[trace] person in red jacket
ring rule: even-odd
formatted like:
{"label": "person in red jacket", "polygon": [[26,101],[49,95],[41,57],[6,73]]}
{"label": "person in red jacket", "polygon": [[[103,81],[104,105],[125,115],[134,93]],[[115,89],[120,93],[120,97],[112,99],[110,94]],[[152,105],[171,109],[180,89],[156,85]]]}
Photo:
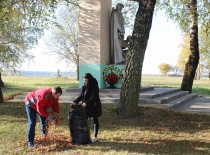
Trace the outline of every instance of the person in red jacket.
{"label": "person in red jacket", "polygon": [[53,112],[59,113],[59,104],[58,102],[59,98],[62,94],[62,89],[58,86],[55,87],[51,88],[44,88],[36,90],[32,92],[28,93],[25,99],[25,104],[28,117],[28,127],[27,131],[28,139],[28,143],[29,147],[33,147],[34,145],[35,128],[36,124],[36,116],[37,114],[39,118],[41,123],[41,129],[44,136],[47,132],[48,124],[47,126],[46,120],[48,117],[49,121],[52,121],[52,116],[51,118],[46,110],[47,109],[51,107]]}

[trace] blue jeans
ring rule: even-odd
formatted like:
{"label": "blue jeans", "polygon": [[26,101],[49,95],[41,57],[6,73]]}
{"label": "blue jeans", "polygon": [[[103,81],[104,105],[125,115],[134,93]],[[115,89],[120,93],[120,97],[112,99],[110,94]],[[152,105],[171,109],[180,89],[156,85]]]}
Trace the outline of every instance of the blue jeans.
{"label": "blue jeans", "polygon": [[28,127],[27,131],[28,139],[28,144],[34,144],[35,131],[36,121],[36,114],[39,118],[41,123],[41,128],[43,135],[47,133],[47,128],[48,126],[46,122],[46,117],[43,117],[35,111],[36,110],[30,107],[26,104],[25,105],[28,117]]}

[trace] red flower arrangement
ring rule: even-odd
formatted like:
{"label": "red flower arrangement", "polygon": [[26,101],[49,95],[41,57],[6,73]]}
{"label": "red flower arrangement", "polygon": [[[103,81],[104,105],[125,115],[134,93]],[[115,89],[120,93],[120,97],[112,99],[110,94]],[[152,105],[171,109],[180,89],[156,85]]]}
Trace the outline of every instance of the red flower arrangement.
{"label": "red flower arrangement", "polygon": [[112,83],[113,84],[117,83],[119,80],[116,74],[112,72],[110,74],[109,73],[107,77],[107,81],[110,85]]}

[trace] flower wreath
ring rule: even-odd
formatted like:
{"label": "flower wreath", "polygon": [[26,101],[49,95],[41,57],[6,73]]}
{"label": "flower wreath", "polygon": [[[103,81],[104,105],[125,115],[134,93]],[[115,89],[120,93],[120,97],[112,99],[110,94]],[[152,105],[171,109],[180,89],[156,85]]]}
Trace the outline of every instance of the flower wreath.
{"label": "flower wreath", "polygon": [[[121,73],[119,69],[113,66],[109,66],[111,67],[107,67],[104,71],[103,73],[103,77],[106,85],[108,80],[107,78],[107,74],[106,76],[107,71],[111,69],[112,71],[112,69],[116,71],[117,73],[118,80],[119,78],[120,80],[121,74],[119,73]],[[118,81],[119,84],[119,80]]]}
{"label": "flower wreath", "polygon": [[124,68],[123,68],[120,73],[121,79],[123,79],[123,76]]}

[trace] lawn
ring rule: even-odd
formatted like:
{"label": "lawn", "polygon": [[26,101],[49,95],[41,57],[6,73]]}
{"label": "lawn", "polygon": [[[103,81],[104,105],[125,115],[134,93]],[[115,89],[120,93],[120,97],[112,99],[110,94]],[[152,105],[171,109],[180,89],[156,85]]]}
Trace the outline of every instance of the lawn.
{"label": "lawn", "polygon": [[74,78],[58,77],[60,78],[54,77],[30,77],[12,76],[2,76],[2,79],[4,83],[5,87],[1,88],[3,93],[3,95],[5,100],[11,98],[15,95],[22,93],[20,92],[25,92],[30,91],[41,88],[50,88],[55,86],[59,86],[64,89],[67,88],[74,88],[79,86],[79,82]]}
{"label": "lawn", "polygon": [[[74,146],[74,148],[64,147],[63,151],[56,151],[42,152],[48,154],[97,154],[95,155],[102,154],[112,155],[121,154],[175,154],[210,154],[210,116],[208,115],[191,114],[174,112],[169,110],[155,108],[139,107],[139,111],[139,115],[131,119],[122,119],[116,112],[116,106],[107,105],[103,107],[103,115],[99,118],[100,124],[99,136],[99,141],[91,144],[78,146]],[[0,112],[1,114],[0,119],[1,123],[0,132],[0,154],[42,154],[36,149],[30,149],[22,144],[28,139],[26,134],[27,124],[27,118],[24,103],[0,103]],[[51,131],[56,134],[61,134],[70,137],[68,118],[68,104],[60,104],[60,114],[65,120],[64,124],[58,126]],[[41,135],[39,120],[36,127],[36,137]],[[91,120],[89,120],[90,126],[91,138],[93,133]]]}
{"label": "lawn", "polygon": [[[182,77],[171,77],[153,76],[142,76],[142,86],[151,86],[157,88],[157,87],[162,88],[180,88],[181,86],[182,81]],[[206,97],[210,97],[210,79],[207,77],[201,77],[201,79],[199,80],[194,80],[193,84],[192,93],[197,94],[200,96]]]}
{"label": "lawn", "polygon": [[[3,94],[5,100],[13,97],[13,96],[18,94],[24,91],[29,91],[45,87],[52,87],[58,85],[63,89],[68,88],[74,88],[79,87],[79,83],[75,78],[59,77],[60,78],[54,77],[31,77],[11,76],[2,76],[2,79],[5,85],[6,86],[2,88]],[[152,76],[142,76],[142,86],[149,86],[157,88],[157,87],[162,88],[180,88],[181,86],[182,81],[182,77],[172,77]],[[198,94],[199,96],[210,97],[210,79],[206,77],[202,77],[201,80],[194,80],[193,89],[192,88],[192,93]]]}
{"label": "lawn", "polygon": [[[116,112],[116,106],[107,105],[103,105],[103,115],[99,119],[100,123],[99,138],[98,142],[82,146],[66,147],[61,151],[48,151],[42,153],[47,154],[97,154],[95,155],[102,154],[112,155],[121,154],[173,154],[210,154],[210,115],[183,113],[176,112],[164,109],[147,107],[139,107],[139,115],[131,119],[122,119]],[[27,116],[24,103],[19,102],[15,103],[11,102],[5,102],[0,104],[0,120],[1,124],[0,131],[0,154],[42,154],[36,149],[30,149],[24,145],[27,139],[26,131],[27,129]],[[64,88],[69,88],[78,87],[78,82],[73,78],[30,77],[2,77],[5,85],[2,89],[5,100],[10,97],[23,91],[28,91],[44,87],[51,87],[58,85]],[[165,87],[170,87],[179,88],[181,83],[182,78],[178,77],[142,77],[142,86]],[[70,137],[68,117],[68,110],[69,104],[62,103],[64,104],[60,104],[60,114],[65,120],[63,124],[55,128],[51,128],[51,132],[55,134],[62,134],[63,136]],[[209,91],[210,87],[208,78],[201,78],[203,79],[194,81],[193,91],[198,91],[203,96],[210,96]],[[39,120],[37,120],[36,133],[36,137],[41,136],[40,124]],[[90,126],[91,138],[93,133],[91,120],[89,120]]]}

